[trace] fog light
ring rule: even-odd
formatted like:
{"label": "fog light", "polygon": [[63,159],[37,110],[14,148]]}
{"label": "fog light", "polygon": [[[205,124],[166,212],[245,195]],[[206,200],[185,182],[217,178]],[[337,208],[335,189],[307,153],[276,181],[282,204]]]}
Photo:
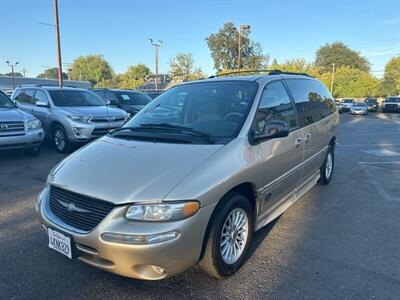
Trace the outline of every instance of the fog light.
{"label": "fog light", "polygon": [[167,241],[175,239],[179,236],[179,231],[172,231],[170,232],[162,233],[150,235],[133,235],[113,233],[102,233],[101,237],[103,241],[116,243],[133,244],[153,244]]}
{"label": "fog light", "polygon": [[73,127],[73,131],[75,135],[80,136],[81,132],[81,128],[75,127]]}

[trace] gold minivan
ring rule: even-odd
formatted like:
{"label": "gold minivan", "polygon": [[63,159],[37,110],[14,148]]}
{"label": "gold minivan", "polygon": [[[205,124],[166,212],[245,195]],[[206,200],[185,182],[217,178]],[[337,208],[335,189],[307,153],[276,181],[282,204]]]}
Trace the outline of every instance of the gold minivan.
{"label": "gold minivan", "polygon": [[321,82],[305,74],[296,74],[272,70],[268,75],[218,77],[185,83],[172,88],[148,104],[134,117],[122,127],[76,151],[57,165],[49,174],[45,187],[37,196],[35,206],[49,240],[48,247],[72,259],[77,258],[95,267],[124,276],[148,280],[157,280],[173,276],[198,263],[203,270],[212,276],[220,278],[234,274],[246,260],[253,233],[279,216],[317,183],[328,184],[332,177],[339,116],[331,94]]}

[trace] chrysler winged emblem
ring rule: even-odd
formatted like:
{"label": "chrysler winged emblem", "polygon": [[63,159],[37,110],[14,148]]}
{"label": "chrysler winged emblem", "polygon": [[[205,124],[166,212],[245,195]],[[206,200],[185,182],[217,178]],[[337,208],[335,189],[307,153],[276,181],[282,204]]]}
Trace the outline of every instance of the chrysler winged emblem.
{"label": "chrysler winged emblem", "polygon": [[61,205],[67,209],[67,211],[73,213],[71,212],[88,213],[91,211],[81,208],[77,207],[75,204],[66,202],[59,200],[57,200]]}

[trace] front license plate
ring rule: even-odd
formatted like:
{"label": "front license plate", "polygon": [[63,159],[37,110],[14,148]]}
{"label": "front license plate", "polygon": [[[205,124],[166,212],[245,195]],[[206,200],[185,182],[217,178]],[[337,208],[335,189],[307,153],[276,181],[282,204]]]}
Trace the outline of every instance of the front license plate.
{"label": "front license plate", "polygon": [[53,249],[62,254],[72,259],[72,254],[71,239],[63,234],[49,228],[48,229],[49,244],[49,248]]}

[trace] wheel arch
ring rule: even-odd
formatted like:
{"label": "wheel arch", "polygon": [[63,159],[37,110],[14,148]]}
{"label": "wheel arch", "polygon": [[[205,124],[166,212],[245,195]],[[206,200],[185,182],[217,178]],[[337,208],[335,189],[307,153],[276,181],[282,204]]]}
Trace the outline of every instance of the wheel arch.
{"label": "wheel arch", "polygon": [[227,201],[229,195],[233,193],[238,193],[243,195],[247,197],[251,206],[252,210],[253,210],[254,218],[256,217],[257,207],[257,200],[256,188],[254,184],[250,182],[245,182],[235,186],[228,191],[219,199],[218,203],[215,207],[207,225],[207,228],[203,238],[202,244],[202,248],[200,254],[199,261],[203,258],[206,248],[210,232],[211,226],[215,218],[217,209]]}

